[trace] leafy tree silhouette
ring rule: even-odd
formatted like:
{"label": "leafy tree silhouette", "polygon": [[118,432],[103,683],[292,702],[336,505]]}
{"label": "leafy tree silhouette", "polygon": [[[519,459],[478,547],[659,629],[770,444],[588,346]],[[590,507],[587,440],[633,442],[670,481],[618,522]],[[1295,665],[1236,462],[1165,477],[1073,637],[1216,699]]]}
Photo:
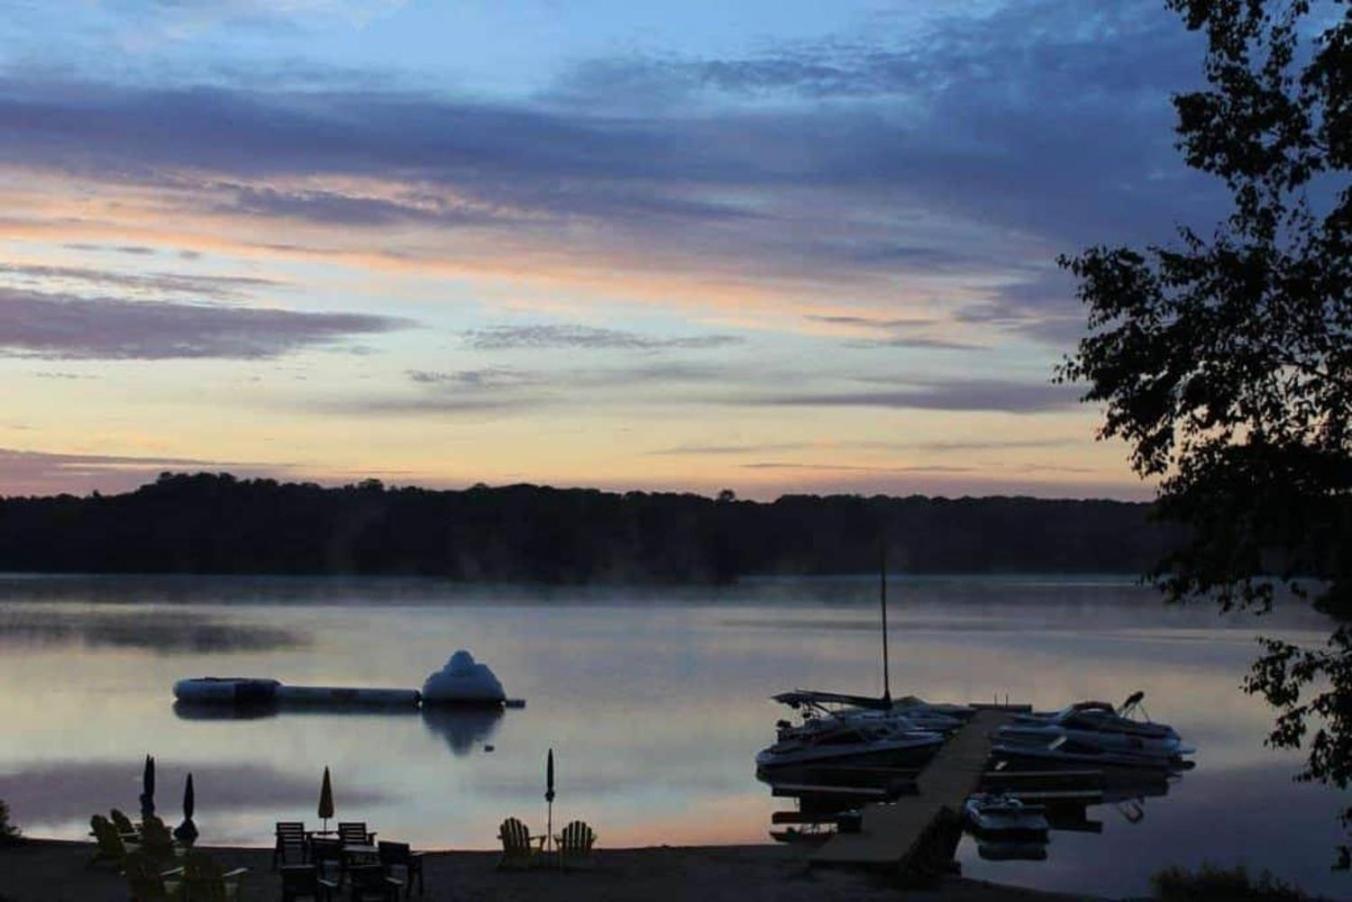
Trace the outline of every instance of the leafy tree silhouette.
{"label": "leafy tree silhouette", "polygon": [[[1190,527],[1190,540],[1160,562],[1152,575],[1170,600],[1213,597],[1222,605],[1269,609],[1282,586],[1338,618],[1327,644],[1317,648],[1268,639],[1244,686],[1280,709],[1269,744],[1309,750],[1302,778],[1346,788],[1352,780],[1352,316],[1349,245],[1352,228],[1352,11],[1345,0],[1269,2],[1261,0],[1167,0],[1191,30],[1205,31],[1207,89],[1175,96],[1180,150],[1190,166],[1223,179],[1233,198],[1232,212],[1209,239],[1183,228],[1175,247],[1095,247],[1059,262],[1079,279],[1078,295],[1089,308],[1089,334],[1057,370],[1060,380],[1088,382],[1087,400],[1107,402],[1102,437],[1119,436],[1131,444],[1133,465],[1142,476],[1161,477],[1158,513]],[[1343,846],[1340,866],[1352,860]],[[1342,822],[1352,827],[1352,808]]]}

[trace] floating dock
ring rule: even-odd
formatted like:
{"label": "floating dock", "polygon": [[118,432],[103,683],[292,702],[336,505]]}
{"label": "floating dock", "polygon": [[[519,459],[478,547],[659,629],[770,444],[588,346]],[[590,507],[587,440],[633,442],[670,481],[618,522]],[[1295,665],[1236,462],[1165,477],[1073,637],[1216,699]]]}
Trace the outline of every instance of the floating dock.
{"label": "floating dock", "polygon": [[836,833],[809,857],[814,866],[861,866],[903,873],[928,870],[933,862],[949,862],[959,837],[964,802],[982,783],[990,756],[992,734],[1027,706],[983,706],[952,736],[915,778],[916,794],[889,803],[865,805],[858,832]]}

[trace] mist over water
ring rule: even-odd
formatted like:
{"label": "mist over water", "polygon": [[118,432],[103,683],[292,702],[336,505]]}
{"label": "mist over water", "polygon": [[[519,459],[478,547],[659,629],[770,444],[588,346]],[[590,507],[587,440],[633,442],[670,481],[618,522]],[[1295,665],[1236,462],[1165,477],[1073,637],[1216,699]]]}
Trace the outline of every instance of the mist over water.
{"label": "mist over water", "polygon": [[[766,842],[771,811],[792,807],[754,779],[754,752],[771,742],[780,710],[767,696],[796,686],[872,694],[882,687],[873,578],[750,580],[732,587],[538,589],[519,586],[460,586],[414,579],[0,577],[0,793],[28,835],[84,838],[90,813],[115,806],[135,810],[142,756],[154,753],[160,769],[158,808],[170,822],[177,818],[183,774],[193,771],[202,842],[270,845],[273,820],[315,818],[320,772],[332,768],[338,818],[366,820],[383,837],[427,848],[492,848],[498,823],[511,814],[542,830],[544,753],[552,746],[559,762],[555,823],[581,817],[594,825],[604,846]],[[1152,872],[1167,864],[1244,863],[1325,893],[1345,894],[1345,880],[1329,873],[1342,797],[1326,789],[1291,783],[1300,757],[1262,747],[1272,712],[1238,689],[1261,632],[1319,642],[1322,619],[1306,611],[1221,618],[1209,607],[1164,608],[1153,592],[1117,577],[931,578],[891,582],[892,691],[944,702],[1011,698],[1046,708],[1089,697],[1117,702],[1136,688],[1146,691],[1146,708],[1198,747],[1197,766],[1160,798],[1145,799],[1142,822],[1131,824],[1109,804],[1089,809],[1102,834],[1054,833],[1046,863],[982,861],[966,840],[959,855],[969,876],[1075,892],[1142,893]],[[315,712],[219,719],[174,709],[170,686],[187,676],[268,676],[288,683],[416,688],[460,646],[493,667],[511,696],[527,698],[527,708],[495,714]]]}

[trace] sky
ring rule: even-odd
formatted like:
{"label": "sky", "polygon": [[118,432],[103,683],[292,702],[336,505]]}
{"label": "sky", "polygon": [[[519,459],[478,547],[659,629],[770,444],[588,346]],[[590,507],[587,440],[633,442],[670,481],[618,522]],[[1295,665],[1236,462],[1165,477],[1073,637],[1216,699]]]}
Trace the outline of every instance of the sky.
{"label": "sky", "polygon": [[1179,224],[1208,231],[1226,210],[1218,184],[1184,167],[1175,148],[1170,94],[1199,85],[1203,44],[1157,1],[1013,0],[623,3],[618,0],[438,2],[331,0],[10,0],[0,25],[0,495],[126,490],[165,470],[207,470],[334,483],[368,478],[439,487],[526,482],[630,490],[733,491],[755,499],[802,492],[1145,498],[1153,491],[1129,470],[1125,445],[1094,440],[1102,412],[1050,376],[1084,331],[1085,315],[1055,257],[1097,244],[1170,243]]}

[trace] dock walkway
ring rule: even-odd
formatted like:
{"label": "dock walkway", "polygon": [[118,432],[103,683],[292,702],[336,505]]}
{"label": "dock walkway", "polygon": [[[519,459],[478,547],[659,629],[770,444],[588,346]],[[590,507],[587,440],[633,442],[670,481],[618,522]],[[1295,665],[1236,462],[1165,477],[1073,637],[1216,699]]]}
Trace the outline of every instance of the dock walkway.
{"label": "dock walkway", "polygon": [[918,851],[927,846],[944,824],[960,823],[965,798],[978,789],[990,754],[991,737],[997,728],[1013,719],[1015,711],[996,708],[982,708],[951,737],[916,777],[917,794],[887,803],[864,806],[859,833],[838,833],[815,851],[810,860],[813,865],[854,865],[906,870]]}

